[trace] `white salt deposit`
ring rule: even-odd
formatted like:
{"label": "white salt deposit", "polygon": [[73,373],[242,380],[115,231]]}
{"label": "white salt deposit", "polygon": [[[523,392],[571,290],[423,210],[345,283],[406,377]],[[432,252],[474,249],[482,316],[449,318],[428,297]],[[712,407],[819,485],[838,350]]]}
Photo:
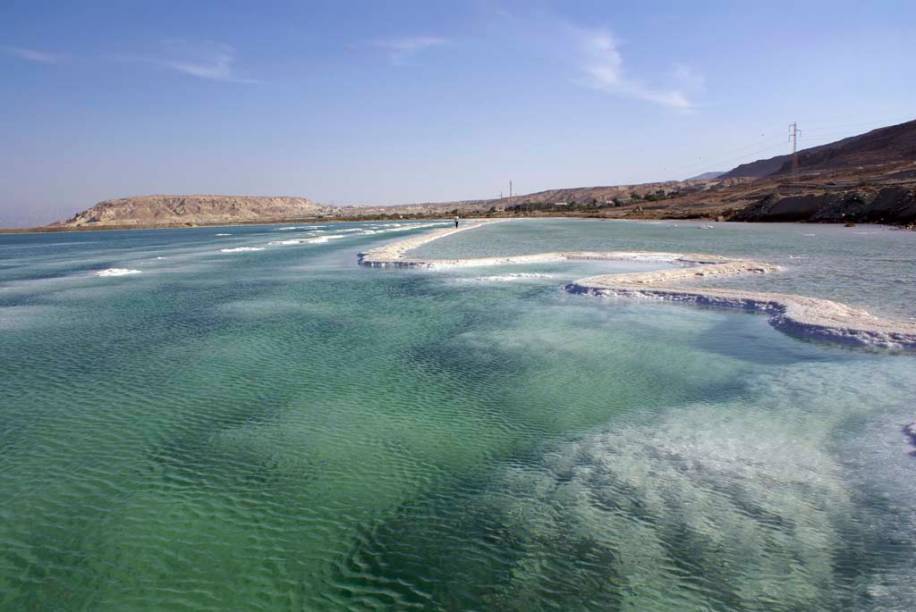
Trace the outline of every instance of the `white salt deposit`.
{"label": "white salt deposit", "polygon": [[620,251],[616,252],[553,252],[527,255],[441,260],[433,259],[413,259],[406,256],[407,252],[438,239],[480,227],[488,222],[484,221],[425,234],[380,247],[358,255],[359,264],[371,267],[411,267],[430,268],[542,263],[576,260],[637,261],[671,262],[680,268],[648,272],[600,275],[578,280],[565,286],[568,292],[605,296],[648,298],[683,303],[740,309],[768,314],[774,327],[790,334],[841,343],[902,350],[916,350],[916,323],[884,320],[864,311],[833,301],[796,295],[709,288],[685,288],[672,284],[709,277],[727,277],[737,275],[771,273],[781,269],[777,266],[764,262],[736,259],[714,255]]}
{"label": "white salt deposit", "polygon": [[140,270],[124,268],[108,268],[110,269],[101,270],[94,273],[98,277],[116,277],[140,274]]}
{"label": "white salt deposit", "polygon": [[227,248],[219,250],[222,253],[229,253],[252,252],[263,251],[265,247],[237,247],[233,248]]}

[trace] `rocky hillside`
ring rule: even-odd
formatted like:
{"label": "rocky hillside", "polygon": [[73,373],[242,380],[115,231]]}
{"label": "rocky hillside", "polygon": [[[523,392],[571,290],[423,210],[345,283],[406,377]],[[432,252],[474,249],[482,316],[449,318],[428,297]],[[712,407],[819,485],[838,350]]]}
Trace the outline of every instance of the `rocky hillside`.
{"label": "rocky hillside", "polygon": [[[811,173],[894,163],[902,161],[916,161],[916,120],[878,129],[824,145],[801,150],[798,154],[799,172]],[[792,155],[781,155],[770,158],[740,165],[724,174],[719,178],[760,178],[792,172]]]}
{"label": "rocky hillside", "polygon": [[811,192],[798,194],[774,192],[736,213],[731,219],[741,221],[799,221],[837,223],[882,223],[900,225],[916,224],[916,189],[911,185],[876,188],[862,188],[847,190]]}
{"label": "rocky hillside", "polygon": [[143,196],[104,201],[69,219],[49,226],[45,230],[142,227],[167,227],[226,224],[288,222],[320,218],[356,219],[377,218],[427,218],[453,215],[512,216],[569,215],[615,218],[705,218],[755,221],[875,222],[904,225],[916,224],[916,120],[800,151],[798,175],[792,172],[790,156],[780,156],[743,165],[716,177],[701,175],[691,180],[625,185],[556,189],[506,198],[383,206],[325,207],[305,198],[198,195],[188,196]]}
{"label": "rocky hillside", "polygon": [[688,180],[612,186],[557,189],[500,199],[422,204],[412,206],[338,209],[342,216],[367,212],[378,215],[391,214],[428,215],[448,213],[502,215],[581,215],[607,217],[656,218],[716,218],[757,221],[876,222],[905,225],[916,222],[913,200],[916,183],[916,121],[909,121],[799,152],[799,173],[793,176],[791,156],[785,155],[743,164],[725,173],[705,173]]}
{"label": "rocky hillside", "polygon": [[652,201],[631,201],[619,208],[601,212],[601,216],[645,218],[718,218],[738,221],[787,222],[876,223],[909,226],[916,224],[916,162],[903,160],[884,164],[802,172],[796,178],[789,174],[780,173],[754,180],[745,180],[739,183],[713,185],[702,191],[679,193]]}
{"label": "rocky hillside", "polygon": [[669,181],[622,185],[566,188],[546,190],[532,193],[493,199],[422,203],[392,206],[352,206],[333,209],[335,215],[347,218],[388,215],[427,216],[460,214],[467,215],[522,212],[529,213],[547,210],[558,212],[581,210],[581,205],[587,205],[591,209],[623,205],[623,203],[649,201],[708,190],[713,187],[729,186],[739,184],[743,180],[691,179],[683,181]]}
{"label": "rocky hillside", "polygon": [[[866,133],[824,145],[805,149],[798,153],[799,171],[810,173],[893,163],[904,161],[916,161],[916,119],[905,123],[873,130]],[[787,174],[791,172],[792,167],[790,158],[783,161],[782,165],[775,174]]]}
{"label": "rocky hillside", "polygon": [[779,155],[767,159],[759,160],[742,164],[725,173],[721,174],[719,178],[763,178],[775,173],[783,166],[790,156],[786,155]]}
{"label": "rocky hillside", "polygon": [[305,198],[202,195],[152,195],[116,199],[104,201],[66,220],[53,224],[54,227],[82,228],[99,227],[159,227],[228,224],[281,221],[316,218],[327,214],[327,209]]}

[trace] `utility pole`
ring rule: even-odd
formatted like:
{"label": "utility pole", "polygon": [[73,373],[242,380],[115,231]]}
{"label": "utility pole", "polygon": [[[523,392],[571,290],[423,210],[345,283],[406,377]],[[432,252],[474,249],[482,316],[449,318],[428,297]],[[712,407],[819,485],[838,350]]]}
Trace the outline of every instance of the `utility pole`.
{"label": "utility pole", "polygon": [[798,170],[797,139],[801,131],[797,126],[797,122],[789,123],[789,141],[792,145],[792,172],[793,180],[797,180]]}
{"label": "utility pole", "polygon": [[512,203],[513,191],[513,184],[511,178],[509,181],[509,193],[508,204],[510,207]]}

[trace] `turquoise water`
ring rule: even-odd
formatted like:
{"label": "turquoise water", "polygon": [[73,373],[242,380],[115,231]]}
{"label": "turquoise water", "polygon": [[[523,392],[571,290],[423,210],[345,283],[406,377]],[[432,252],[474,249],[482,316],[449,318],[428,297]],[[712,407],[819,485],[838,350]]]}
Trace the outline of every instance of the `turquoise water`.
{"label": "turquoise water", "polygon": [[[244,609],[718,610],[911,609],[916,605],[916,461],[900,428],[915,419],[916,363],[912,357],[865,352],[800,341],[771,329],[763,316],[568,295],[559,288],[580,273],[648,268],[590,263],[451,271],[372,270],[355,266],[356,252],[430,228],[375,224],[342,224],[282,230],[276,226],[95,233],[0,236],[0,608],[9,610]],[[789,286],[811,278],[809,295],[848,296],[901,316],[912,316],[913,254],[915,234],[873,228],[857,243],[840,229],[806,226],[718,226],[712,230],[633,223],[522,221],[468,232],[424,247],[423,252],[468,255],[531,250],[599,248],[704,251],[800,262],[774,281]],[[120,276],[96,276],[109,268],[137,271]],[[852,274],[866,256],[869,270]]]}
{"label": "turquoise water", "polygon": [[466,235],[459,235],[431,243],[416,251],[420,255],[431,257],[483,256],[489,254],[531,253],[569,249],[569,245],[576,245],[583,250],[646,250],[703,253],[762,259],[783,266],[785,274],[709,279],[708,285],[793,293],[831,299],[862,307],[881,315],[904,320],[916,319],[916,233],[883,226],[859,226],[848,228],[839,225],[723,223],[676,221],[642,222],[638,221],[553,219],[549,220],[526,220],[494,225]]}

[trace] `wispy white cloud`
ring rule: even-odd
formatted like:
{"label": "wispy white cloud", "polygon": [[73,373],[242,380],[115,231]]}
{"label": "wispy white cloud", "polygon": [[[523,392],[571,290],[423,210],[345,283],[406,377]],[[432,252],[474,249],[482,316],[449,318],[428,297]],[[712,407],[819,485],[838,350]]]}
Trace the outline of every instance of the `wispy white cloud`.
{"label": "wispy white cloud", "polygon": [[235,66],[236,52],[230,45],[208,41],[169,40],[162,43],[162,52],[154,56],[133,56],[121,57],[122,60],[139,62],[151,64],[181,73],[198,79],[234,83],[252,84],[259,81],[238,75]]}
{"label": "wispy white cloud", "polygon": [[702,75],[677,58],[671,58],[670,70],[636,73],[625,59],[627,49],[608,28],[601,25],[584,25],[570,21],[550,11],[531,9],[515,12],[499,9],[490,13],[489,36],[508,41],[507,54],[525,53],[542,63],[545,76],[567,78],[575,84],[621,98],[642,101],[650,104],[681,111],[689,111],[696,108],[694,98],[705,90]]}
{"label": "wispy white cloud", "polygon": [[1,48],[8,54],[29,62],[45,64],[58,64],[66,60],[67,56],[60,54],[30,48],[7,46]]}
{"label": "wispy white cloud", "polygon": [[705,77],[690,66],[682,63],[675,63],[673,67],[672,74],[674,80],[687,90],[697,92],[705,91],[706,86]]}
{"label": "wispy white cloud", "polygon": [[625,73],[622,56],[617,43],[613,36],[607,30],[593,30],[573,28],[579,51],[578,68],[581,74],[580,83],[597,90],[624,97],[642,100],[668,107],[683,110],[691,109],[693,105],[685,90],[689,87],[694,89],[702,85],[702,77],[682,64],[676,65],[672,79],[681,86],[661,87],[650,86],[641,80]]}
{"label": "wispy white cloud", "polygon": [[374,47],[381,49],[387,52],[389,60],[392,64],[399,65],[406,63],[410,58],[427,49],[448,44],[449,40],[445,38],[434,36],[415,36],[413,37],[407,37],[372,41],[369,44]]}

